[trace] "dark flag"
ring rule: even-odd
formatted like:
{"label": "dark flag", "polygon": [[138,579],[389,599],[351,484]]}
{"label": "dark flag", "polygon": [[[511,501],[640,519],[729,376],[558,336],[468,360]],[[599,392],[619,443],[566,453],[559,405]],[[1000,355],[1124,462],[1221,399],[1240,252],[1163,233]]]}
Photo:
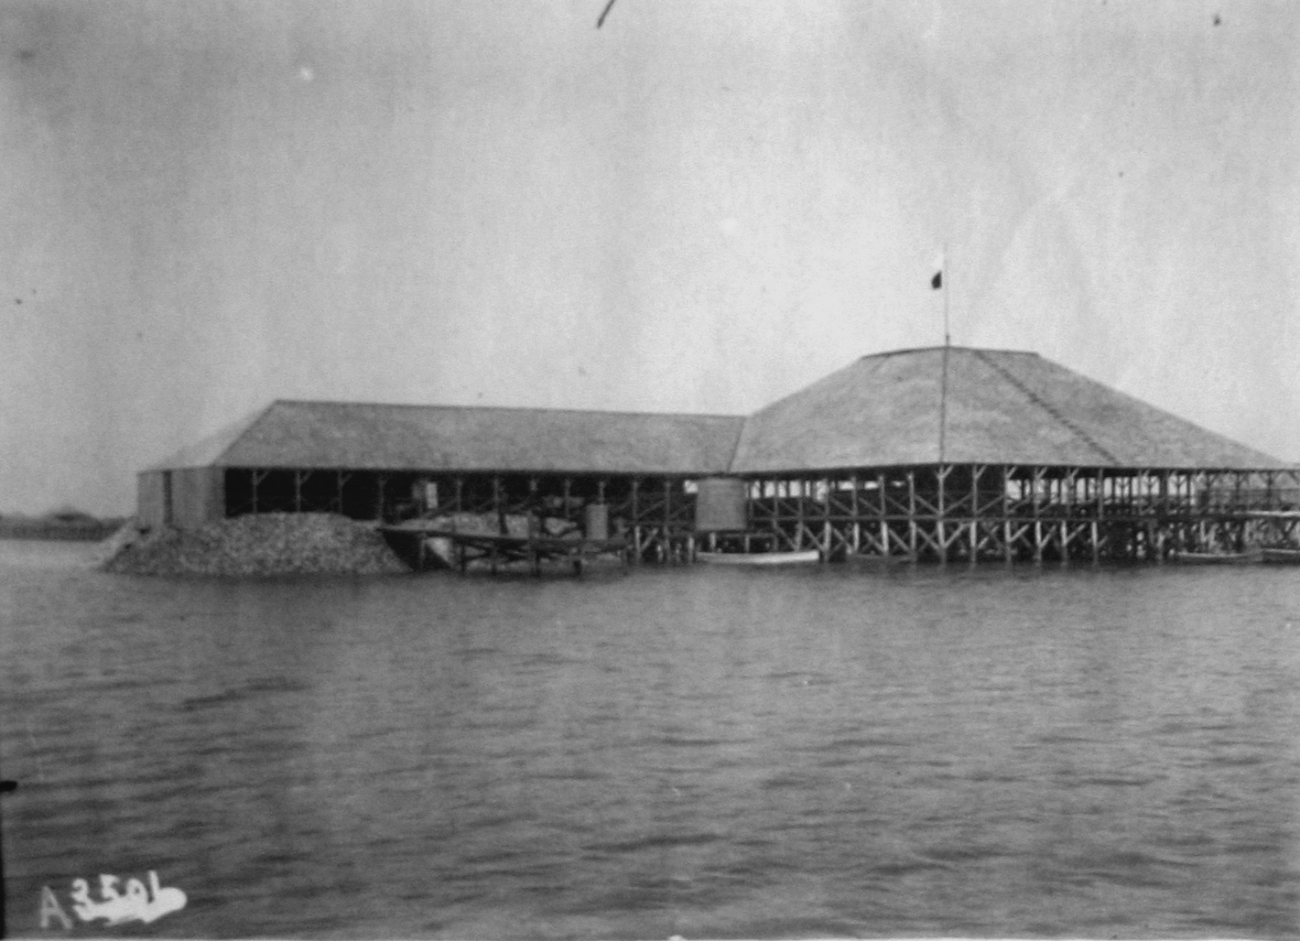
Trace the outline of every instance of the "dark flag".
{"label": "dark flag", "polygon": [[943,274],[942,270],[938,270],[933,276],[931,280],[931,288],[937,290],[942,288],[942,282]]}

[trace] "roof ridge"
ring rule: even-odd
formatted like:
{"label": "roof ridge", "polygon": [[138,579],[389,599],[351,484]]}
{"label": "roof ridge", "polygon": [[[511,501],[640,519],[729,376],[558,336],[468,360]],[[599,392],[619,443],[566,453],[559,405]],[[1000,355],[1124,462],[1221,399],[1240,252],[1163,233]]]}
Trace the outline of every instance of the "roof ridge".
{"label": "roof ridge", "polygon": [[1077,437],[1099,453],[1114,465],[1122,463],[1116,456],[1089,435],[1066,416],[1023,383],[1009,371],[986,355],[984,351],[975,350],[976,357],[988,365],[1033,402],[1044,410]]}
{"label": "roof ridge", "polygon": [[342,407],[364,407],[389,409],[456,410],[557,413],[643,417],[696,418],[743,420],[747,418],[747,414],[655,411],[636,411],[605,409],[562,408],[552,407],[432,403],[434,404],[312,399],[275,399],[266,408],[278,405],[296,405]]}
{"label": "roof ridge", "polygon": [[858,358],[858,362],[870,359],[880,359],[895,356],[927,352],[958,351],[974,353],[1000,353],[1013,355],[1030,356],[1042,358],[1041,354],[1032,350],[1004,349],[997,349],[969,346],[937,344],[923,347],[914,347],[864,354]]}
{"label": "roof ridge", "polygon": [[745,416],[739,424],[725,465],[727,473],[731,473],[734,465],[747,429],[751,416]]}

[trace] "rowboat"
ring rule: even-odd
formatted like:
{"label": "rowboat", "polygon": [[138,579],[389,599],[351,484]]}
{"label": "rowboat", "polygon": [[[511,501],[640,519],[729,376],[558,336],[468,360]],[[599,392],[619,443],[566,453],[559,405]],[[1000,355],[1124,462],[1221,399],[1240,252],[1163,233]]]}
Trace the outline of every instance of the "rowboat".
{"label": "rowboat", "polygon": [[1223,565],[1255,563],[1261,560],[1261,554],[1258,550],[1243,552],[1203,552],[1177,551],[1171,554],[1172,561],[1182,564],[1197,565]]}
{"label": "rowboat", "polygon": [[1295,565],[1300,564],[1300,549],[1282,548],[1262,548],[1262,562],[1276,564],[1290,564]]}
{"label": "rowboat", "polygon": [[820,560],[820,554],[818,550],[800,551],[743,553],[700,552],[696,554],[697,561],[706,563],[745,566],[771,566],[815,563]]}

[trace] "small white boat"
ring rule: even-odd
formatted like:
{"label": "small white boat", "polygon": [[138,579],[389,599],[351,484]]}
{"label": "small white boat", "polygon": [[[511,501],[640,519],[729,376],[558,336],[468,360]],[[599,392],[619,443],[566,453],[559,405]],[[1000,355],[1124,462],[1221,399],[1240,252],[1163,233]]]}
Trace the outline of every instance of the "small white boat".
{"label": "small white boat", "polygon": [[815,563],[820,560],[820,553],[816,550],[798,551],[743,553],[697,552],[696,559],[700,562],[715,564],[750,566],[765,566]]}
{"label": "small white boat", "polygon": [[1266,547],[1261,550],[1263,563],[1300,565],[1300,549],[1284,548],[1270,548]]}
{"label": "small white boat", "polygon": [[1176,551],[1170,555],[1171,560],[1179,564],[1202,565],[1223,565],[1255,563],[1261,561],[1261,555],[1259,551],[1236,552],[1204,552]]}

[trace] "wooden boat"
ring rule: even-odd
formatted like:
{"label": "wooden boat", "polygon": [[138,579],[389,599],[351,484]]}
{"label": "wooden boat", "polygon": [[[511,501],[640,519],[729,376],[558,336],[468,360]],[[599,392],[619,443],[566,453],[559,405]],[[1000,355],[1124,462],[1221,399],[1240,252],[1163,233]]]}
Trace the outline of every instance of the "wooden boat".
{"label": "wooden boat", "polygon": [[697,552],[696,560],[703,563],[745,566],[768,566],[815,563],[820,560],[820,553],[816,550],[796,551],[745,553]]}
{"label": "wooden boat", "polygon": [[1277,547],[1273,548],[1266,547],[1261,550],[1263,563],[1300,565],[1300,549]]}
{"label": "wooden boat", "polygon": [[1258,550],[1242,552],[1202,552],[1176,551],[1170,555],[1171,560],[1179,564],[1198,565],[1222,565],[1255,563],[1261,560],[1261,555]]}

